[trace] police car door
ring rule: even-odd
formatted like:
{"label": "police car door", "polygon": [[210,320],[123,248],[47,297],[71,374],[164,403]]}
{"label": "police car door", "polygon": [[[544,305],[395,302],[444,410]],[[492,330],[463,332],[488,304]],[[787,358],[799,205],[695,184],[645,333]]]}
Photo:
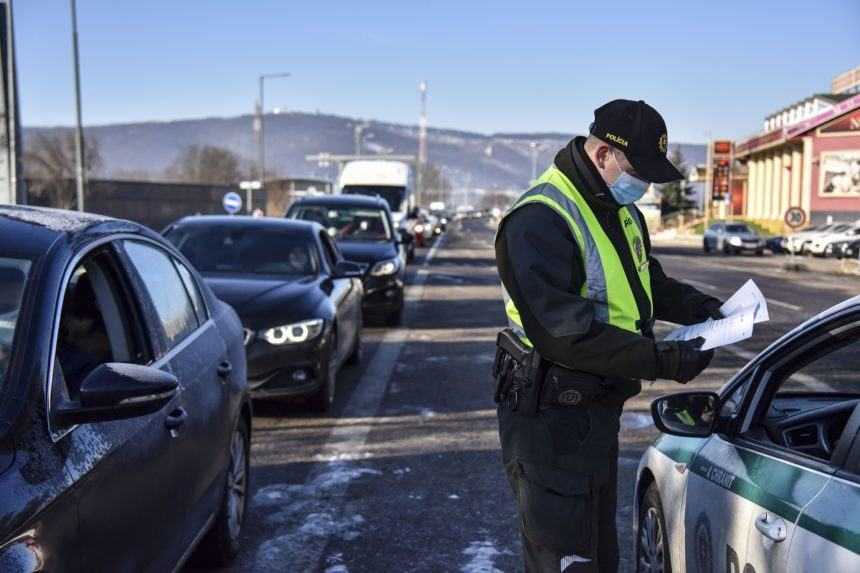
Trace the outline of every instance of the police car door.
{"label": "police car door", "polygon": [[744,437],[760,458],[758,465],[769,477],[752,494],[758,497],[759,511],[749,526],[747,558],[749,572],[818,571],[860,571],[860,514],[860,453],[856,446],[860,413],[860,312],[848,310],[824,321],[810,329],[771,362],[752,413],[751,422]]}
{"label": "police car door", "polygon": [[[757,510],[756,505],[737,493],[738,477],[747,478],[747,463],[746,452],[738,448],[731,438],[715,434],[706,442],[685,470],[689,472],[685,510],[685,559],[687,572],[710,573],[722,572],[741,573],[746,550],[748,525]],[[749,379],[732,393],[733,404],[741,404],[753,378],[751,374]]]}

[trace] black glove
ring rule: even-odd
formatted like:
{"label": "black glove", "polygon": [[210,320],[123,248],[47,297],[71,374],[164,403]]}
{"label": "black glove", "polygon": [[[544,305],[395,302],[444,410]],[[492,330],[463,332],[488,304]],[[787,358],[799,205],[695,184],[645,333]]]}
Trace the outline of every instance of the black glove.
{"label": "black glove", "polygon": [[709,318],[716,320],[722,319],[724,317],[720,309],[723,303],[715,298],[710,298],[701,305],[701,311],[704,316],[703,321]]}
{"label": "black glove", "polygon": [[714,350],[702,351],[698,349],[706,342],[704,338],[699,337],[688,341],[662,341],[655,344],[657,356],[657,378],[673,380],[685,384],[695,378],[708,366],[714,355]]}

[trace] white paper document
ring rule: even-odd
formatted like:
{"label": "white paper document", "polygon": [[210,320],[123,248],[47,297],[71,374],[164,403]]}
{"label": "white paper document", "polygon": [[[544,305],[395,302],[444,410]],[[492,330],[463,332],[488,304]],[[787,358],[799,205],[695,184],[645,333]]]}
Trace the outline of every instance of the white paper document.
{"label": "white paper document", "polygon": [[754,323],[763,322],[769,320],[766,300],[761,292],[752,280],[748,280],[745,284],[726,301],[720,309],[725,318],[717,320],[710,319],[704,322],[679,328],[669,334],[665,340],[689,340],[699,337],[705,338],[705,342],[701,349],[706,350],[735,343],[752,337]]}

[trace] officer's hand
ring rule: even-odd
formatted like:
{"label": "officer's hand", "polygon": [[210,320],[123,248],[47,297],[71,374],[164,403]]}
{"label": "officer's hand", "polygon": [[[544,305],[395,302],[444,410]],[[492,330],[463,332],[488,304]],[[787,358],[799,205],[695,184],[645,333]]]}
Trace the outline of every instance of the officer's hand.
{"label": "officer's hand", "polygon": [[723,303],[716,298],[709,299],[701,305],[701,311],[704,316],[703,320],[710,318],[717,320],[724,318],[724,317],[720,309]]}
{"label": "officer's hand", "polygon": [[656,343],[657,361],[657,377],[676,381],[685,384],[696,377],[708,366],[714,355],[714,350],[702,351],[698,349],[706,342],[704,338],[699,337],[688,341],[662,341]]}

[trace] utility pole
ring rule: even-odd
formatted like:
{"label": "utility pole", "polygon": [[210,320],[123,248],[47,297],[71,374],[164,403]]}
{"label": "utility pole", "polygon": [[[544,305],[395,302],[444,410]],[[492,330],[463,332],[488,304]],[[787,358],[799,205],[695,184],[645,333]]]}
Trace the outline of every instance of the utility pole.
{"label": "utility pole", "polygon": [[418,167],[416,175],[416,200],[420,206],[423,192],[423,177],[427,162],[427,90],[428,86],[426,81],[419,82],[420,106],[418,148]]}
{"label": "utility pole", "polygon": [[[266,74],[261,74],[258,79],[259,84],[259,88],[258,104],[256,110],[256,119],[254,127],[257,132],[258,140],[258,161],[260,189],[265,189],[265,164],[266,160],[265,145],[264,114],[265,116],[264,101],[264,88],[266,79],[283,78],[290,77],[291,73],[283,72],[282,73]],[[251,194],[249,192],[248,203],[246,208],[248,213],[252,212]]]}
{"label": "utility pole", "polygon": [[366,128],[366,124],[359,123],[354,126],[354,153],[357,157],[361,155],[362,147],[362,134],[365,128]]}
{"label": "utility pole", "polygon": [[85,182],[84,162],[85,160],[84,140],[82,122],[79,58],[78,37],[76,7],[76,0],[70,0],[71,15],[72,21],[72,39],[75,91],[76,117],[75,147],[76,159],[76,188],[77,210],[84,211],[85,206],[84,202]]}

